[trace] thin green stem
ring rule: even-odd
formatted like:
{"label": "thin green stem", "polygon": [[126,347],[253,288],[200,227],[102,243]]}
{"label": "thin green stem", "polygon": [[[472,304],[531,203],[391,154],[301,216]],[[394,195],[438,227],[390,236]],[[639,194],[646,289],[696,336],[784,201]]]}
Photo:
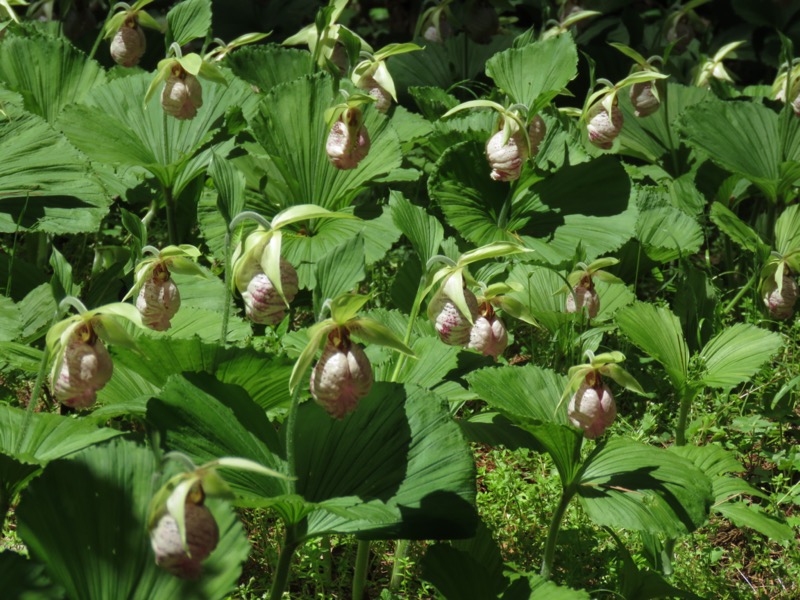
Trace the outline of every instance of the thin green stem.
{"label": "thin green stem", "polygon": [[107,23],[112,14],[114,10],[114,4],[109,2],[109,10],[106,18],[101,28],[89,54],[89,59],[93,59],[104,37],[105,29],[105,23]]}
{"label": "thin green stem", "polygon": [[353,578],[352,595],[353,600],[360,600],[363,598],[368,569],[371,546],[369,540],[359,540],[354,574]]}
{"label": "thin green stem", "polygon": [[[225,295],[224,298],[222,322],[220,337],[220,343],[216,355],[219,356],[219,351],[223,349],[227,342],[227,335],[230,315],[231,293],[230,279],[231,263],[231,251],[232,235],[229,229],[226,234],[225,241],[224,274]],[[215,370],[217,361],[215,359]]]}
{"label": "thin green stem", "polygon": [[548,579],[551,577],[557,540],[564,514],[572,498],[577,490],[577,486],[573,485],[569,485],[563,490],[561,498],[552,518],[549,528],[544,552],[544,556],[540,573],[543,578]]}
{"label": "thin green stem", "polygon": [[289,473],[288,474],[292,479],[289,481],[290,493],[295,493],[296,489],[296,482],[295,451],[295,440],[294,442],[297,414],[299,405],[300,391],[301,386],[299,384],[293,393],[290,407],[286,420],[286,453]]}
{"label": "thin green stem", "polygon": [[172,193],[172,188],[164,185],[163,190],[166,210],[169,244],[174,245],[178,244],[177,224],[175,218],[175,212],[174,199]]}
{"label": "thin green stem", "polygon": [[[418,287],[406,330],[403,340],[403,343],[408,347],[413,330],[413,326],[419,314],[422,301],[421,295],[425,284],[426,278],[423,276]],[[406,354],[400,353],[390,380],[392,382],[396,382],[403,367],[406,359]]]}
{"label": "thin green stem", "polygon": [[291,525],[287,524],[286,529],[285,541],[281,550],[278,563],[269,596],[270,600],[281,600],[287,585],[289,571],[294,553],[299,544],[295,536],[295,525]]}
{"label": "thin green stem", "polygon": [[[19,435],[15,447],[14,454],[17,455],[20,453],[35,408],[38,403],[38,399],[43,383],[47,367],[49,356],[48,348],[45,345],[37,375]],[[57,310],[55,315],[50,325],[54,324],[59,313]]]}
{"label": "thin green stem", "polygon": [[750,289],[758,279],[759,275],[758,271],[755,271],[751,277],[745,285],[741,288],[737,294],[723,309],[722,314],[725,315],[729,313],[738,303]]}
{"label": "thin green stem", "polygon": [[686,429],[689,411],[691,405],[696,395],[696,389],[690,385],[687,385],[681,396],[678,421],[676,432],[676,446],[682,446],[686,445]]}

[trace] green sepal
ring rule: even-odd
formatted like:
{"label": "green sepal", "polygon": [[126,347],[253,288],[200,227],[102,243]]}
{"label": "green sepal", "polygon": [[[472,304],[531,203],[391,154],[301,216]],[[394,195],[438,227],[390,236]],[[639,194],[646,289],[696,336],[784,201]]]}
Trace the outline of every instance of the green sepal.
{"label": "green sepal", "polygon": [[331,301],[330,306],[331,319],[338,325],[344,325],[354,318],[363,307],[371,298],[371,296],[351,293],[347,293],[339,296]]}
{"label": "green sepal", "polygon": [[361,317],[363,318],[352,319],[347,323],[347,327],[350,332],[370,344],[376,344],[397,350],[411,357],[416,357],[415,353],[394,334],[390,329],[381,323],[371,318]]}
{"label": "green sepal", "polygon": [[150,100],[155,93],[159,84],[167,80],[171,72],[174,65],[178,62],[177,59],[171,58],[166,58],[158,62],[156,74],[149,86],[145,95],[144,104],[146,107]]}
{"label": "green sepal", "polygon": [[602,375],[609,377],[621,386],[640,395],[644,395],[646,393],[636,379],[628,372],[617,364],[612,364],[605,365],[599,369]]}
{"label": "green sepal", "polygon": [[273,230],[271,235],[261,255],[260,264],[263,271],[288,309],[289,304],[283,291],[280,265],[282,241],[282,232]]}
{"label": "green sepal", "polygon": [[289,387],[290,393],[294,393],[302,378],[310,366],[315,357],[317,351],[329,332],[338,326],[329,318],[312,326],[308,331],[309,341],[306,345],[295,363],[289,382]]}

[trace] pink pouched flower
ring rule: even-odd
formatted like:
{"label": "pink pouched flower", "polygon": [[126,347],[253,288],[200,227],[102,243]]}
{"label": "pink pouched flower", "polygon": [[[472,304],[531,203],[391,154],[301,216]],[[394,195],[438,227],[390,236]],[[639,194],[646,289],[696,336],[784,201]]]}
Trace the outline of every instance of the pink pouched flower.
{"label": "pink pouched flower", "polygon": [[152,271],[140,289],[136,304],[138,310],[142,317],[143,324],[156,331],[165,331],[171,327],[171,320],[180,308],[181,302],[180,293],[169,272],[163,264],[159,264]]}
{"label": "pink pouched flower", "polygon": [[798,295],[798,286],[794,278],[789,275],[783,274],[781,290],[778,290],[778,286],[773,277],[769,278],[762,287],[762,295],[763,301],[771,316],[777,319],[785,320],[793,316],[794,310]]}
{"label": "pink pouched flower", "polygon": [[342,419],[356,408],[360,400],[368,394],[373,384],[373,372],[370,363],[361,346],[350,341],[346,333],[330,334],[322,355],[312,371],[310,379],[310,391],[316,402],[322,406],[331,417]]}
{"label": "pink pouched flower", "polygon": [[507,330],[502,320],[492,312],[489,314],[480,316],[475,321],[470,333],[470,337],[468,347],[478,351],[485,356],[491,356],[496,359],[504,351],[508,344],[508,335]]}
{"label": "pink pouched flower", "polygon": [[593,439],[603,434],[608,427],[612,424],[616,416],[616,407],[614,399],[608,387],[600,381],[599,377],[589,376],[571,398],[568,408],[568,415],[570,423],[583,431],[586,438]]}
{"label": "pink pouched flower", "polygon": [[338,169],[345,170],[356,168],[361,161],[368,155],[371,145],[368,132],[362,121],[362,112],[357,108],[351,108],[344,111],[341,117],[335,122],[330,131],[326,143],[326,153],[332,165]]}
{"label": "pink pouched flower", "polygon": [[[470,319],[461,312],[448,296],[443,293],[438,293],[431,302],[428,313],[433,317],[436,330],[441,340],[446,344],[456,346],[465,346],[469,343],[472,326]],[[478,302],[474,294],[469,289],[463,288],[464,296],[473,321],[478,315]]]}
{"label": "pink pouched flower", "polygon": [[502,128],[487,141],[485,149],[487,160],[492,170],[490,174],[491,178],[496,181],[512,181],[518,179],[524,163],[528,155],[528,149],[520,131],[513,133],[504,144],[505,133]]}
{"label": "pink pouched flower", "polygon": [[612,147],[614,141],[621,131],[623,126],[623,115],[616,103],[612,107],[611,116],[600,101],[590,110],[588,118],[587,125],[588,136],[591,143],[596,146],[603,149],[608,149]]}
{"label": "pink pouched flower", "polygon": [[360,79],[357,86],[368,93],[375,101],[374,105],[377,110],[382,113],[386,113],[390,109],[393,98],[390,93],[371,76],[365,76]]}
{"label": "pink pouched flower", "polygon": [[584,308],[590,318],[595,318],[599,312],[600,304],[600,300],[593,283],[591,276],[586,275],[578,282],[568,294],[566,300],[566,312],[571,313],[580,313]]}
{"label": "pink pouched flower", "polygon": [[113,38],[110,47],[110,52],[113,59],[117,64],[129,68],[138,64],[146,49],[146,40],[145,35],[135,18],[129,18],[116,33]]}
{"label": "pink pouched flower", "polygon": [[183,545],[176,519],[168,512],[161,516],[154,528],[150,531],[151,545],[156,556],[157,565],[177,577],[184,579],[196,579],[202,574],[202,563],[215,549],[219,540],[219,530],[216,521],[208,508],[202,504],[196,504],[187,501],[184,507],[187,549]]}
{"label": "pink pouched flower", "polygon": [[52,387],[55,398],[64,405],[77,409],[84,409],[93,405],[96,401],[97,392],[105,386],[113,374],[113,362],[104,344],[96,335],[89,324],[85,324],[78,328],[72,335],[67,345],[62,362],[57,374],[53,373]]}
{"label": "pink pouched flower", "polygon": [[285,317],[286,303],[292,302],[298,291],[299,285],[297,272],[289,261],[280,258],[280,269],[281,285],[286,301],[281,297],[274,285],[263,271],[259,262],[253,259],[249,262],[242,274],[241,279],[247,282],[246,287],[240,289],[248,318],[257,323],[272,325],[279,323]]}
{"label": "pink pouched flower", "polygon": [[199,108],[203,106],[202,88],[197,78],[177,65],[167,79],[161,97],[161,104],[164,112],[180,120],[191,119],[195,117]]}
{"label": "pink pouched flower", "polygon": [[645,117],[657,112],[661,104],[659,98],[655,95],[653,91],[656,84],[654,81],[636,83],[630,87],[630,99],[635,112],[635,117]]}

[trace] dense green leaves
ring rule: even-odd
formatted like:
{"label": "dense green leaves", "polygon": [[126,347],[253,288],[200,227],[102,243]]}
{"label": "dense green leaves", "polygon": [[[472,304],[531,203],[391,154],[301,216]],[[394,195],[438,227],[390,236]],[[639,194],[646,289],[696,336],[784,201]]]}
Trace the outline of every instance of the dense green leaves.
{"label": "dense green leaves", "polygon": [[730,388],[752,377],[761,365],[765,363],[782,345],[781,337],[777,334],[745,323],[739,323],[728,328],[712,339],[703,349],[700,355],[703,361],[704,369],[702,381],[707,387]]}

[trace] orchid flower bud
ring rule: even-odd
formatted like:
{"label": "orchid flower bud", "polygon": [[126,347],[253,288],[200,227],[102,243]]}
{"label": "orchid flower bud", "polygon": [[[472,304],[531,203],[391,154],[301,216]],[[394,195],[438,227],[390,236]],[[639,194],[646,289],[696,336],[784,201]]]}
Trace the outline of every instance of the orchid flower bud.
{"label": "orchid flower bud", "polygon": [[389,109],[393,100],[391,94],[371,76],[366,76],[359,79],[357,88],[367,91],[368,94],[375,99],[374,107],[382,113],[386,113]]}
{"label": "orchid flower bud", "polygon": [[116,33],[111,43],[110,50],[111,55],[114,61],[121,66],[130,68],[138,64],[146,49],[146,41],[145,34],[135,18],[128,18]]}
{"label": "orchid flower bud", "polygon": [[171,327],[171,319],[179,310],[181,302],[180,293],[169,272],[163,265],[159,264],[151,273],[141,288],[137,299],[136,306],[146,326],[157,331],[165,331]]}
{"label": "orchid flower bud", "polygon": [[176,66],[166,81],[161,97],[161,104],[164,112],[180,120],[191,119],[195,117],[199,108],[203,106],[202,93],[202,88],[197,78],[180,67]]}
{"label": "orchid flower bud", "polygon": [[528,131],[530,146],[530,156],[534,156],[538,153],[539,147],[546,136],[547,130],[545,122],[540,115],[536,115],[532,120],[529,126]]}
{"label": "orchid flower bud", "polygon": [[297,272],[287,260],[280,258],[280,265],[281,285],[286,301],[284,302],[274,285],[263,271],[259,262],[255,260],[249,261],[242,274],[241,279],[247,282],[246,288],[238,288],[244,301],[247,317],[257,323],[272,325],[279,323],[285,317],[286,302],[291,303],[295,297],[299,289]]}
{"label": "orchid flower bud", "polygon": [[623,116],[615,101],[610,115],[601,102],[597,102],[590,110],[588,117],[587,126],[588,136],[591,143],[600,148],[605,149],[610,149],[614,141],[621,131],[623,124]]}
{"label": "orchid flower bud", "polygon": [[527,148],[520,131],[516,131],[510,136],[505,144],[503,142],[505,133],[502,128],[487,141],[485,150],[487,159],[492,169],[490,176],[494,181],[512,181],[518,179],[524,163],[528,155]]}
{"label": "orchid flower bud", "polygon": [[310,379],[310,391],[315,400],[334,418],[341,419],[356,408],[359,401],[369,393],[373,383],[373,373],[370,363],[361,346],[350,341],[346,334],[337,340],[332,333],[327,341],[321,357],[313,369]]}
{"label": "orchid flower bud", "polygon": [[90,325],[84,324],[75,331],[68,342],[58,374],[53,373],[51,384],[55,398],[64,405],[77,409],[85,409],[96,403],[96,393],[106,385],[113,373],[113,364],[105,345],[95,334]]}
{"label": "orchid flower bud", "polygon": [[446,17],[443,14],[439,16],[438,22],[438,26],[434,19],[430,20],[428,25],[424,30],[423,37],[426,41],[434,43],[441,43],[445,40],[453,36],[453,30]]}
{"label": "orchid flower bud", "polygon": [[647,82],[636,83],[630,87],[630,99],[635,112],[635,117],[645,117],[657,112],[660,106],[660,100],[653,92],[655,81],[649,81]]}
{"label": "orchid flower bud", "polygon": [[219,531],[218,526],[210,510],[204,504],[197,504],[187,501],[184,506],[184,513],[186,532],[186,548],[184,547],[176,519],[168,511],[159,519],[155,527],[150,531],[151,545],[155,553],[157,565],[173,575],[183,579],[197,579],[202,571],[202,563],[215,549],[219,540]]}
{"label": "orchid flower bud", "polygon": [[593,439],[602,434],[613,422],[616,416],[616,407],[614,399],[608,387],[599,380],[599,376],[590,375],[572,397],[568,407],[568,415],[570,423],[576,427],[583,430],[586,438]]}
{"label": "orchid flower bud", "polygon": [[[470,336],[472,328],[472,323],[444,293],[440,292],[433,298],[429,312],[432,318],[435,314],[435,328],[441,340],[446,344],[456,346],[466,346],[470,341]],[[479,315],[477,297],[466,287],[463,292],[473,320]]]}
{"label": "orchid flower bud", "polygon": [[772,317],[783,320],[787,319],[793,316],[794,312],[794,308],[798,295],[798,285],[792,276],[784,273],[780,292],[773,276],[766,280],[762,286],[762,296],[764,303]]}
{"label": "orchid flower bud", "polygon": [[355,168],[368,154],[371,143],[367,130],[362,123],[362,114],[359,108],[351,108],[344,111],[341,117],[334,124],[329,133],[326,144],[326,152],[331,163],[338,169],[346,170]]}
{"label": "orchid flower bud", "polygon": [[508,344],[508,335],[506,327],[500,318],[495,315],[493,311],[489,311],[488,314],[478,317],[475,321],[470,333],[470,337],[468,347],[478,351],[485,356],[491,356],[496,359],[504,351]]}

